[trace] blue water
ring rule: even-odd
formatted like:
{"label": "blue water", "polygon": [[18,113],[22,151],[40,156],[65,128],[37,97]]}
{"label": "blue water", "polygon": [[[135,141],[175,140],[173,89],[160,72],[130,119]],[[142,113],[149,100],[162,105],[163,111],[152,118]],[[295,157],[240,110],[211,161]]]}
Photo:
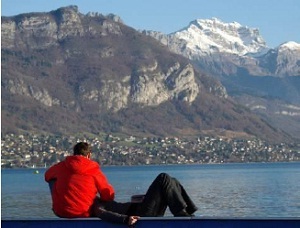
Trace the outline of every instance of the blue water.
{"label": "blue water", "polygon": [[[102,168],[111,183],[115,188],[117,201],[124,202],[128,201],[133,194],[141,194],[145,192],[152,181],[160,172],[166,172],[175,177],[184,185],[187,191],[200,209],[196,213],[197,216],[236,217],[300,217],[300,163],[256,163],[254,164],[226,164],[204,165],[186,165],[152,166],[108,167]],[[50,193],[47,185],[44,181],[44,175],[45,169],[39,169],[39,174],[34,174],[34,169],[15,169],[13,170],[1,170],[1,208],[2,218],[51,218],[55,217],[51,210],[51,202]],[[170,212],[167,212],[166,216],[170,216]]]}

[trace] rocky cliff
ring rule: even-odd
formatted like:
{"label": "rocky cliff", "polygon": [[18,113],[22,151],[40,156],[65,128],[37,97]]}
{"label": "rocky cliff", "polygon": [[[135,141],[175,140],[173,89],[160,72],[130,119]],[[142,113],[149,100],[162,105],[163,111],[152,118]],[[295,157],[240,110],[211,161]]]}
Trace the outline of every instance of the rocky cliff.
{"label": "rocky cliff", "polygon": [[259,137],[269,140],[287,139],[286,135],[263,121],[241,106],[231,101],[221,83],[209,77],[200,71],[195,69],[188,59],[172,53],[152,37],[146,36],[123,24],[119,17],[112,15],[105,16],[97,13],[81,14],[75,5],[46,13],[33,13],[18,15],[14,17],[2,17],[2,84],[2,133],[29,131],[41,133],[68,134],[88,132],[94,134],[113,131],[126,134],[153,135],[172,135],[189,136],[203,134],[207,131],[228,131],[246,133],[250,137]]}

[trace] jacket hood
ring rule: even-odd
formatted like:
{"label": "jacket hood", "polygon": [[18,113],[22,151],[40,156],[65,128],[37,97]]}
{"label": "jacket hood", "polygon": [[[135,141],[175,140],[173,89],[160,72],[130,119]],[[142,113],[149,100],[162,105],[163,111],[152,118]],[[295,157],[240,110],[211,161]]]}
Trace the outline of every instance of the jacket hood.
{"label": "jacket hood", "polygon": [[74,173],[83,174],[93,174],[96,172],[94,171],[99,171],[100,167],[99,164],[83,156],[75,155],[71,156],[68,156],[65,161],[66,167],[71,171]]}

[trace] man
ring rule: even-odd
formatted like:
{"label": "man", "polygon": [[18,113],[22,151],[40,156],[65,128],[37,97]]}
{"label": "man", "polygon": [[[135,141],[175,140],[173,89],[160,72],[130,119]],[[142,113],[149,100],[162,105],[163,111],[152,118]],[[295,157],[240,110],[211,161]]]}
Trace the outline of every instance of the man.
{"label": "man", "polygon": [[189,197],[181,184],[175,179],[164,173],[159,174],[150,186],[147,192],[140,203],[119,203],[114,200],[114,190],[101,170],[99,164],[94,161],[90,160],[91,154],[91,149],[88,143],[80,142],[75,145],[73,150],[74,152],[73,156],[68,156],[65,160],[54,165],[47,170],[45,174],[45,181],[48,182],[51,190],[53,211],[57,216],[66,218],[87,217],[98,217],[104,220],[119,223],[124,223],[131,225],[135,223],[140,216],[150,217],[155,216],[163,216],[168,205],[174,216],[192,216],[197,208]]}

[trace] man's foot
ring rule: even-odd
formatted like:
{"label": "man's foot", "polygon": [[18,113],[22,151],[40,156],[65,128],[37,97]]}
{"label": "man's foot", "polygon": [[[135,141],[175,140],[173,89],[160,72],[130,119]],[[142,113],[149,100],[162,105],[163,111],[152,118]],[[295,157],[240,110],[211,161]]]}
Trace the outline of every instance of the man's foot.
{"label": "man's foot", "polygon": [[179,212],[173,215],[176,217],[191,217],[191,215],[185,210],[187,209],[184,209]]}
{"label": "man's foot", "polygon": [[186,212],[191,215],[195,213],[195,212],[199,209],[195,206],[191,207],[187,207],[186,209]]}

